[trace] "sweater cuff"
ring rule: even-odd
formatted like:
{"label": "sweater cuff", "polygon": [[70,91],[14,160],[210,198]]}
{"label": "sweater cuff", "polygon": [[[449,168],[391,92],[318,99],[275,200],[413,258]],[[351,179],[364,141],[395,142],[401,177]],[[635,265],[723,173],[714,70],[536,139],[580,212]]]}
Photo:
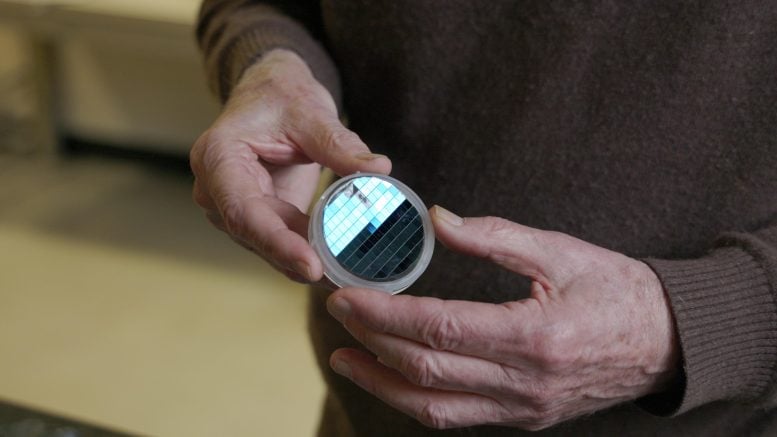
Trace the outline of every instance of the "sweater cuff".
{"label": "sweater cuff", "polygon": [[341,92],[338,72],[332,60],[321,44],[314,39],[302,25],[290,18],[264,10],[261,14],[249,22],[237,23],[220,37],[220,41],[212,47],[205,46],[206,65],[211,85],[223,103],[228,99],[231,92],[246,70],[270,50],[279,48],[294,51],[307,63],[314,76],[331,94],[339,109],[341,105]]}
{"label": "sweater cuff", "polygon": [[683,361],[683,372],[674,389],[664,394],[643,399],[639,405],[656,415],[677,415],[709,402],[724,400],[753,401],[766,393],[771,385],[777,356],[777,308],[765,270],[749,253],[738,248],[729,247],[716,250],[704,258],[692,260],[666,260],[650,259],[644,260],[655,272],[661,281],[668,296],[676,324]]}

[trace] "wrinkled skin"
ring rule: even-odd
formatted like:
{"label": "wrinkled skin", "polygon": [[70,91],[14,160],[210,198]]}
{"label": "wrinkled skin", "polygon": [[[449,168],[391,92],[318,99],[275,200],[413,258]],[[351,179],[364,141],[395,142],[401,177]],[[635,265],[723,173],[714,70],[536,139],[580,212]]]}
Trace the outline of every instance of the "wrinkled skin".
{"label": "wrinkled skin", "polygon": [[533,279],[531,298],[499,305],[408,296],[390,296],[374,290],[341,289],[328,298],[329,310],[374,356],[355,349],[339,349],[331,356],[331,367],[380,399],[431,427],[442,428],[494,424],[537,430],[664,389],[674,375],[679,360],[672,319],[661,284],[650,268],[641,262],[560,233],[542,231],[493,217],[462,219],[436,206],[431,212],[439,240],[453,250],[488,259],[509,270]]}
{"label": "wrinkled skin", "polygon": [[[679,366],[676,339],[667,300],[656,276],[646,264],[566,235],[533,229],[496,218],[460,218],[436,206],[431,213],[439,240],[453,250],[488,259],[509,270],[533,279],[532,294],[529,299],[497,305],[406,296],[391,296],[371,290],[345,289],[335,292],[328,301],[329,310],[373,355],[354,349],[339,349],[330,357],[333,368],[385,402],[431,427],[444,428],[482,424],[500,424],[533,430],[546,427],[666,388]],[[292,279],[303,282],[319,282],[324,272],[320,261],[307,241],[308,209],[323,165],[343,176],[358,171],[388,174],[392,164],[386,156],[372,154],[358,136],[341,125],[333,99],[298,56],[286,50],[273,50],[245,72],[217,120],[196,142],[189,157],[196,179],[192,195],[214,225]]]}
{"label": "wrinkled skin", "polygon": [[190,163],[196,178],[193,191],[195,202],[202,207],[211,223],[228,234],[235,241],[258,254],[280,271],[301,283],[321,280],[322,264],[307,241],[307,211],[316,187],[322,165],[330,168],[342,176],[360,171],[388,174],[392,165],[386,156],[372,154],[356,134],[344,127],[338,117],[336,105],[328,91],[316,81],[306,64],[294,53],[283,50],[273,50],[246,71],[233,91],[219,118],[195,143],[190,154]]}

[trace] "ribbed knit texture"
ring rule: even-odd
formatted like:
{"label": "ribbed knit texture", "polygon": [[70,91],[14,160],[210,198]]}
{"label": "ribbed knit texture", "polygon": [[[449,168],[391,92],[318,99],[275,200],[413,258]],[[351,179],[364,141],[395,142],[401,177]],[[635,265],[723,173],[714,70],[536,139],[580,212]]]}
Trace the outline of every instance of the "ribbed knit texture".
{"label": "ribbed knit texture", "polygon": [[[350,126],[374,150],[391,156],[394,176],[411,186],[427,204],[438,203],[464,216],[496,215],[533,227],[562,232],[648,262],[659,276],[669,296],[678,331],[684,371],[671,390],[536,433],[494,426],[435,432],[381,402],[328,369],[328,357],[335,348],[358,345],[325,310],[326,292],[313,290],[310,308],[310,331],[318,361],[330,391],[323,419],[323,434],[384,436],[471,435],[506,436],[536,435],[699,436],[777,435],[775,404],[775,364],[777,360],[777,132],[777,3],[758,0],[637,0],[633,2],[545,0],[449,0],[206,0],[199,35],[210,75],[224,98],[246,66],[272,46],[283,46],[300,52],[320,79],[337,95],[336,74],[323,49],[336,61]],[[467,258],[438,247],[428,270],[407,293],[451,299],[503,302],[527,296],[526,280],[484,261]]]}
{"label": "ribbed knit texture", "polygon": [[[200,12],[200,25],[197,32],[200,47],[206,55],[205,61],[210,87],[223,103],[228,99],[231,91],[247,68],[254,64],[264,53],[276,48],[281,48],[294,51],[306,60],[317,80],[328,89],[339,107],[341,103],[339,78],[333,63],[319,42],[315,41],[301,23],[280,13],[277,9],[264,5],[250,4],[253,2],[205,2]],[[228,16],[229,21],[217,18]]]}
{"label": "ribbed knit texture", "polygon": [[774,339],[777,328],[777,305],[763,266],[754,260],[753,256],[740,249],[726,248],[702,259],[678,261],[646,260],[655,270],[669,294],[681,342],[687,390],[676,407],[656,406],[657,410],[667,409],[678,414],[707,403],[722,399],[752,401],[766,393],[772,385],[777,363],[777,344]]}

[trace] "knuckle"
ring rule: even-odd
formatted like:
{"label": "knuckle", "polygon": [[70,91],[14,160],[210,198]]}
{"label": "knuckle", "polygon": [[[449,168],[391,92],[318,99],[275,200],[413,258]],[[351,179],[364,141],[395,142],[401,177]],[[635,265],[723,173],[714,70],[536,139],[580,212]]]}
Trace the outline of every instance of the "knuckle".
{"label": "knuckle", "polygon": [[218,202],[221,216],[223,229],[231,236],[238,238],[251,246],[259,254],[263,256],[268,254],[269,248],[264,240],[254,235],[249,235],[246,229],[247,215],[247,209],[244,200],[239,196],[227,193],[222,195]]}
{"label": "knuckle", "polygon": [[242,229],[242,225],[245,219],[245,209],[243,205],[238,199],[225,193],[220,200],[220,204],[221,214],[226,228],[230,234],[240,235]]}
{"label": "knuckle", "polygon": [[[508,242],[515,238],[514,233],[514,223],[500,217],[488,216],[480,219],[481,221],[483,236],[483,241],[490,242]],[[492,244],[488,244],[487,257],[493,261],[501,262],[506,255],[502,250],[495,248]]]}
{"label": "knuckle", "polygon": [[544,370],[554,372],[565,369],[575,359],[569,352],[562,335],[555,329],[550,329],[534,335],[533,345],[532,349],[534,361]]}
{"label": "knuckle", "polygon": [[439,363],[431,356],[427,354],[419,354],[408,356],[401,365],[404,375],[412,382],[417,385],[424,387],[431,387],[437,384],[441,378]]}
{"label": "knuckle", "polygon": [[200,135],[193,145],[189,153],[189,160],[191,169],[196,176],[203,176],[207,171],[208,166],[214,161],[214,153],[217,154],[216,158],[220,158],[222,154],[222,145],[225,141],[225,135],[221,133],[218,129],[211,127]]}
{"label": "knuckle", "polygon": [[221,226],[225,232],[234,238],[240,239],[245,247],[269,261],[276,260],[277,256],[271,242],[254,232],[248,231],[247,220],[247,208],[242,199],[236,196],[226,195],[221,200]]}
{"label": "knuckle", "polygon": [[192,199],[195,204],[200,207],[207,209],[207,202],[204,195],[201,191],[199,187],[195,184],[192,190]]}
{"label": "knuckle", "polygon": [[534,430],[539,430],[544,429],[553,425],[558,421],[558,410],[556,402],[544,401],[542,402],[536,402],[528,404],[528,414],[525,422],[527,429]]}
{"label": "knuckle", "polygon": [[191,148],[189,154],[189,162],[192,172],[196,175],[201,175],[203,171],[203,164],[202,160],[203,156],[203,150],[209,142],[210,131],[205,131],[194,143]]}
{"label": "knuckle", "polygon": [[450,422],[445,405],[438,401],[431,400],[427,400],[422,406],[418,412],[416,418],[419,422],[428,427],[436,429],[444,429],[450,426]]}
{"label": "knuckle", "polygon": [[441,350],[451,350],[455,349],[459,346],[464,335],[461,323],[445,311],[440,311],[433,315],[423,328],[422,337],[427,344],[434,349]]}
{"label": "knuckle", "polygon": [[501,364],[496,368],[500,369],[492,374],[494,386],[503,392],[510,393],[520,394],[519,388],[526,384],[526,378],[523,374],[523,372],[519,372],[502,364]]}
{"label": "knuckle", "polygon": [[543,420],[547,418],[551,414],[552,414],[555,408],[555,400],[551,393],[542,388],[537,389],[529,389],[529,395],[528,406],[532,412],[533,419]]}
{"label": "knuckle", "polygon": [[209,209],[210,205],[209,199],[207,195],[203,190],[202,186],[200,185],[198,181],[195,181],[193,185],[192,192],[192,198],[195,203],[199,206],[205,209]]}
{"label": "knuckle", "polygon": [[324,130],[320,143],[324,150],[331,153],[344,149],[355,144],[361,143],[359,136],[353,132],[341,126],[329,124]]}
{"label": "knuckle", "polygon": [[499,217],[491,216],[487,216],[482,218],[483,226],[488,233],[494,235],[498,236],[510,231],[513,225],[513,223],[506,219]]}
{"label": "knuckle", "polygon": [[196,176],[202,175],[203,171],[202,166],[203,168],[201,156],[202,154],[200,148],[195,144],[191,149],[189,153],[189,166],[193,174]]}
{"label": "knuckle", "polygon": [[203,147],[200,155],[201,163],[201,171],[206,176],[217,171],[222,165],[230,159],[230,149],[226,143],[212,142]]}

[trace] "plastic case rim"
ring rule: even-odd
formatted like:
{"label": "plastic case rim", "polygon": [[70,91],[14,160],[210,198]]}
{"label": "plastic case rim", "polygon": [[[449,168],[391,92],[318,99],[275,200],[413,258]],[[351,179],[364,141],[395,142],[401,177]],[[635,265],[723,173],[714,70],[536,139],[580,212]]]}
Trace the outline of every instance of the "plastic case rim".
{"label": "plastic case rim", "polygon": [[[326,189],[319,198],[311,213],[308,232],[308,239],[312,247],[321,260],[326,278],[337,287],[354,287],[376,289],[393,295],[402,292],[415,282],[427,268],[433,254],[435,238],[433,226],[427,209],[419,196],[403,183],[389,176],[373,173],[356,173],[337,180]],[[406,272],[398,278],[390,281],[372,281],[356,276],[341,266],[326,245],[323,233],[323,213],[324,207],[332,194],[349,181],[361,177],[375,177],[386,181],[397,187],[406,197],[413,207],[417,209],[421,218],[424,235],[423,245],[419,258]]]}

